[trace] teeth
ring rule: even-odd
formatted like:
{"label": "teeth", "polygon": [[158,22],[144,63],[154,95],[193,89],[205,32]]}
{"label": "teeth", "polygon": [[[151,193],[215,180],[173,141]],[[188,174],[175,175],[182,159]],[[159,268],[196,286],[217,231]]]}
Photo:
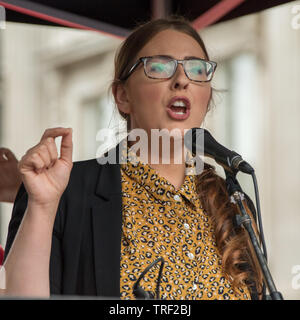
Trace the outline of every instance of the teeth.
{"label": "teeth", "polygon": [[185,102],[181,100],[178,100],[174,102],[173,105],[173,106],[178,107],[186,107],[186,106]]}

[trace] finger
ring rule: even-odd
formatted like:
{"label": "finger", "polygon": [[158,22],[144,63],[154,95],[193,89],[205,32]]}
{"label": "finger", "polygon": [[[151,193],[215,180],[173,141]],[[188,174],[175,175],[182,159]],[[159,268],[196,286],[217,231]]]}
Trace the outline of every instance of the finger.
{"label": "finger", "polygon": [[23,173],[24,171],[33,170],[37,172],[35,173],[40,173],[43,169],[45,166],[44,162],[41,158],[37,152],[36,152],[28,156],[24,156],[19,163],[18,167],[20,172]]}
{"label": "finger", "polygon": [[46,138],[43,143],[47,146],[50,158],[50,166],[48,167],[52,167],[55,163],[58,158],[58,154],[57,149],[54,138],[50,137]]}
{"label": "finger", "polygon": [[44,144],[42,144],[37,148],[36,153],[38,153],[40,157],[43,161],[46,168],[49,168],[51,163],[51,158],[50,154],[48,150],[48,147]]}
{"label": "finger", "polygon": [[67,161],[65,162],[71,163],[72,161],[73,144],[72,139],[72,128],[68,128],[67,130],[69,130],[62,136],[61,147],[61,151],[60,153],[61,157],[60,157],[61,159]]}
{"label": "finger", "polygon": [[[51,167],[53,163],[58,157],[57,151],[54,138],[51,137],[45,138],[46,136],[45,134],[44,137],[41,141],[40,143],[29,149],[27,151],[24,157],[26,156],[29,157],[34,153],[39,153],[42,158],[49,167]],[[52,133],[46,130],[45,132],[46,134],[50,134]],[[45,148],[45,146],[48,150],[46,152]],[[45,153],[43,156],[43,152],[45,152],[47,153]],[[42,146],[42,151],[41,149]],[[49,161],[50,158],[50,163]]]}
{"label": "finger", "polygon": [[52,128],[46,129],[41,139],[41,141],[48,138],[49,137],[55,138],[61,136],[62,136],[68,132],[69,130],[68,128],[58,127],[56,128]]}

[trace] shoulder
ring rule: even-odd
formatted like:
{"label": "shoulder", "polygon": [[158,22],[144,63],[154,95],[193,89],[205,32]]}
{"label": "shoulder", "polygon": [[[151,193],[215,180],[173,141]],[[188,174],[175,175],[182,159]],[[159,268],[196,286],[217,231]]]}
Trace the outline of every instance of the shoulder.
{"label": "shoulder", "polygon": [[69,181],[68,185],[65,191],[65,194],[72,194],[77,193],[80,197],[84,194],[94,194],[99,191],[100,193],[104,192],[109,191],[109,186],[111,185],[115,187],[117,183],[121,180],[120,175],[120,164],[106,162],[98,160],[101,158],[94,159],[74,162]]}
{"label": "shoulder", "polygon": [[96,159],[89,159],[91,160],[86,160],[73,162],[73,167],[71,173],[71,177],[75,177],[84,176],[86,177],[86,175],[88,176],[100,171],[103,165],[99,163],[100,162]]}
{"label": "shoulder", "polygon": [[89,189],[93,189],[95,185],[101,176],[101,172],[104,165],[100,164],[95,158],[90,160],[78,161],[74,162],[71,172],[68,185],[66,189],[67,193],[87,191]]}
{"label": "shoulder", "polygon": [[116,164],[116,161],[110,161],[111,159],[110,158],[111,154],[116,154],[116,159],[118,156],[117,157],[118,149],[118,144],[117,146],[112,148],[104,154],[97,158],[95,158],[87,160],[77,161],[73,162],[73,167],[71,173],[70,179],[81,179],[85,180],[89,179],[94,178],[101,172],[102,168],[107,168],[116,167],[111,165],[112,164]]}

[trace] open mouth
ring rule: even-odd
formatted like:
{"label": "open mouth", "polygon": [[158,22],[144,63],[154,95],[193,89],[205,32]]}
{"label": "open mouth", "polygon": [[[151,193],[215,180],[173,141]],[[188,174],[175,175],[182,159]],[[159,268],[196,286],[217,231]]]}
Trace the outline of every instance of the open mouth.
{"label": "open mouth", "polygon": [[185,114],[187,110],[186,108],[182,107],[177,107],[171,106],[170,108],[174,113],[179,114]]}
{"label": "open mouth", "polygon": [[177,99],[179,100],[175,100],[167,109],[167,111],[169,115],[172,119],[179,120],[184,120],[188,118],[190,114],[190,110],[188,102],[185,101],[185,100]]}

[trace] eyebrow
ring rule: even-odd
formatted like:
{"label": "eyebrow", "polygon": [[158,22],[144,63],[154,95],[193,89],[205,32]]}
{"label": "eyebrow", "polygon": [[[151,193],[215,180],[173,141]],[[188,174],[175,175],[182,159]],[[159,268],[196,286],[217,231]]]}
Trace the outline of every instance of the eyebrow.
{"label": "eyebrow", "polygon": [[[198,59],[205,60],[205,58],[202,58],[194,56],[186,56],[185,55],[184,60],[187,59]],[[173,59],[177,59],[173,57],[174,56],[166,55],[159,55],[157,56],[165,57]],[[179,58],[178,60],[180,60]]]}

